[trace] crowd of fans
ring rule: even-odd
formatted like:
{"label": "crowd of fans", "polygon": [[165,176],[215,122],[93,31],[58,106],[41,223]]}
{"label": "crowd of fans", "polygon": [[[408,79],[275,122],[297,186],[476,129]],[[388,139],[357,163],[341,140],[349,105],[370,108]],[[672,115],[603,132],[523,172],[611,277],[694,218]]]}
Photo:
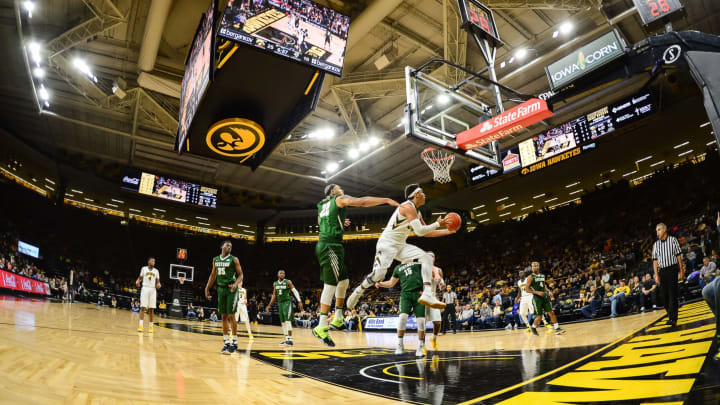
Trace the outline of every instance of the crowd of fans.
{"label": "crowd of fans", "polygon": [[[652,277],[650,254],[656,222],[665,222],[683,246],[688,272],[680,293],[686,298],[697,295],[699,289],[717,275],[719,237],[715,223],[719,204],[720,186],[714,177],[720,165],[717,153],[709,153],[705,161],[664,169],[634,188],[625,180],[590,190],[582,197],[582,203],[531,214],[522,220],[477,227],[475,231],[444,238],[413,238],[412,243],[436,253],[436,265],[443,268],[446,282],[457,295],[459,302],[456,325],[447,325],[446,329],[515,328],[524,324],[517,312],[518,280],[528,274],[530,261],[537,260],[547,276],[554,310],[563,321],[655,309],[663,304],[657,301],[657,287]],[[0,206],[13,222],[0,231],[0,268],[49,282],[56,298],[67,299],[69,269],[77,271],[78,281],[71,290],[82,300],[132,308],[131,297],[137,297],[136,276],[148,256],[156,256],[163,277],[178,245],[192,247],[195,263],[195,281],[182,287],[192,291],[192,305],[204,308],[202,315],[185,307],[185,314],[201,319],[210,318],[215,302],[204,299],[204,286],[209,272],[210,258],[218,254],[220,241],[204,235],[188,235],[132,222],[122,226],[118,220],[60,205],[13,185],[3,184],[3,190],[19,198],[2,199]],[[251,244],[241,240],[233,240],[233,254],[239,258],[245,274],[244,286],[248,291],[252,319],[263,318],[263,310],[270,300],[277,269],[283,269],[301,292],[305,310],[296,314],[297,325],[310,327],[316,325],[321,283],[312,243],[294,242]],[[346,314],[347,327],[355,329],[368,317],[397,314],[399,290],[371,291],[356,310]],[[346,242],[345,254],[352,288],[370,271],[376,240]],[[15,252],[19,235],[44,247],[44,260],[31,260]],[[174,283],[164,283],[157,299],[171,302]],[[77,232],[78,228],[103,232]],[[668,194],[668,184],[673,184],[673,192]]]}

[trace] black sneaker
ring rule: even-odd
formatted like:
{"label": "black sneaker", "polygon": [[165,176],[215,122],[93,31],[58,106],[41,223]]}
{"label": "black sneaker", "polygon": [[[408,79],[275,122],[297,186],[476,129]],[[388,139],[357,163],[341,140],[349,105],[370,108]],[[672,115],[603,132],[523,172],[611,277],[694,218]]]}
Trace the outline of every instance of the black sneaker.
{"label": "black sneaker", "polygon": [[294,345],[292,340],[287,340],[285,343],[286,346],[292,346]]}
{"label": "black sneaker", "polygon": [[533,334],[537,336],[539,336],[539,334],[536,328],[534,327],[531,328]]}
{"label": "black sneaker", "polygon": [[228,354],[231,354],[237,351],[237,344],[235,343],[229,345]]}
{"label": "black sneaker", "polygon": [[225,344],[222,350],[221,349],[221,354],[223,354],[227,355],[231,354],[230,349],[230,345],[229,343],[225,343]]}

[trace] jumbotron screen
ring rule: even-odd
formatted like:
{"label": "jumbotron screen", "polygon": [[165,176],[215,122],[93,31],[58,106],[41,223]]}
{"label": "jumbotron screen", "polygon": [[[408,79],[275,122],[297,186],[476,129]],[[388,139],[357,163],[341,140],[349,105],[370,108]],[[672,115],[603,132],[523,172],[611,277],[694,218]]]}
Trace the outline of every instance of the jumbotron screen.
{"label": "jumbotron screen", "polygon": [[218,35],[224,38],[250,45],[316,68],[341,77],[343,68],[350,21],[350,17],[308,0],[229,0],[220,24]]}
{"label": "jumbotron screen", "polygon": [[185,73],[182,81],[178,128],[179,141],[178,145],[183,145],[199,104],[206,90],[210,80],[212,57],[213,28],[215,4],[215,0],[212,0],[209,8],[203,17],[196,33],[190,53],[187,60]]}
{"label": "jumbotron screen", "polygon": [[211,208],[216,208],[217,204],[217,189],[149,173],[143,172],[126,175],[122,178],[122,187],[126,189],[146,195],[182,203],[186,203]]}

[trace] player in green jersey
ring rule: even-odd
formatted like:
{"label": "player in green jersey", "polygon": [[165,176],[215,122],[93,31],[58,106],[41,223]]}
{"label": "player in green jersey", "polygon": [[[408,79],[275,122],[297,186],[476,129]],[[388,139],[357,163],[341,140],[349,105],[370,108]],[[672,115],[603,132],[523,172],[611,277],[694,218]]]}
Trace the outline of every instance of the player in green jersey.
{"label": "player in green jersey", "polygon": [[278,305],[278,311],[281,325],[286,339],[279,346],[293,346],[292,337],[292,331],[293,309],[290,292],[292,292],[298,303],[299,310],[302,311],[303,307],[300,295],[290,280],[285,278],[285,274],[284,270],[279,270],[277,275],[278,279],[273,285],[273,294],[271,300],[266,309],[266,312],[270,312],[270,308],[277,299]]}
{"label": "player in green jersey", "polygon": [[[237,350],[237,324],[235,320],[236,304],[236,297],[238,285],[242,283],[243,279],[243,274],[242,269],[237,258],[230,254],[232,249],[232,243],[229,241],[224,241],[221,247],[221,255],[215,257],[212,262],[212,270],[209,279],[205,288],[206,299],[211,300],[210,289],[217,279],[218,310],[222,318],[222,326],[224,342],[225,344],[221,352],[224,354],[231,354]],[[231,329],[231,337],[227,335]]]}
{"label": "player in green jersey", "polygon": [[[325,189],[325,198],[317,204],[318,210],[319,240],[316,246],[316,256],[321,268],[321,279],[324,285],[320,301],[320,316],[318,326],[311,332],[328,346],[335,346],[328,332],[330,326],[335,330],[345,329],[343,314],[345,301],[345,296],[349,281],[344,261],[344,250],[342,244],[344,227],[350,227],[350,220],[346,217],[347,207],[368,207],[386,204],[393,206],[398,206],[397,202],[389,198],[369,197],[355,198],[344,194],[344,190],[340,186],[333,184],[328,184]],[[328,326],[328,317],[334,296],[335,298],[335,314],[332,324]]]}
{"label": "player in green jersey", "polygon": [[533,294],[533,304],[536,317],[532,325],[532,332],[538,336],[537,327],[540,323],[544,313],[548,313],[556,333],[559,335],[565,333],[564,329],[560,328],[556,317],[552,309],[550,291],[547,290],[545,282],[545,275],[540,273],[540,266],[539,262],[531,262],[532,273],[527,279],[525,287],[527,292]]}
{"label": "player in green jersey", "polygon": [[420,264],[405,263],[397,266],[394,270],[392,276],[389,280],[375,283],[375,288],[393,288],[399,281],[401,284],[400,307],[400,313],[397,328],[398,343],[395,354],[400,355],[404,353],[404,345],[403,343],[408,317],[412,310],[416,317],[418,340],[418,346],[416,350],[416,357],[424,357],[425,319],[426,308],[421,304],[418,301],[423,291],[423,282]]}

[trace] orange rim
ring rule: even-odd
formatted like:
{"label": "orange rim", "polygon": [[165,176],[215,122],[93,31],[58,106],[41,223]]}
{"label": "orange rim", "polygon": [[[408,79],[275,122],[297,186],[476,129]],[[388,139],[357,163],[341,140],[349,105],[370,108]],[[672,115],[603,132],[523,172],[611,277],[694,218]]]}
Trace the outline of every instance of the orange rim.
{"label": "orange rim", "polygon": [[436,162],[441,161],[453,160],[456,157],[452,154],[448,154],[448,156],[441,158],[432,158],[426,155],[429,153],[437,149],[430,147],[425,149],[421,152],[421,156],[424,160]]}

